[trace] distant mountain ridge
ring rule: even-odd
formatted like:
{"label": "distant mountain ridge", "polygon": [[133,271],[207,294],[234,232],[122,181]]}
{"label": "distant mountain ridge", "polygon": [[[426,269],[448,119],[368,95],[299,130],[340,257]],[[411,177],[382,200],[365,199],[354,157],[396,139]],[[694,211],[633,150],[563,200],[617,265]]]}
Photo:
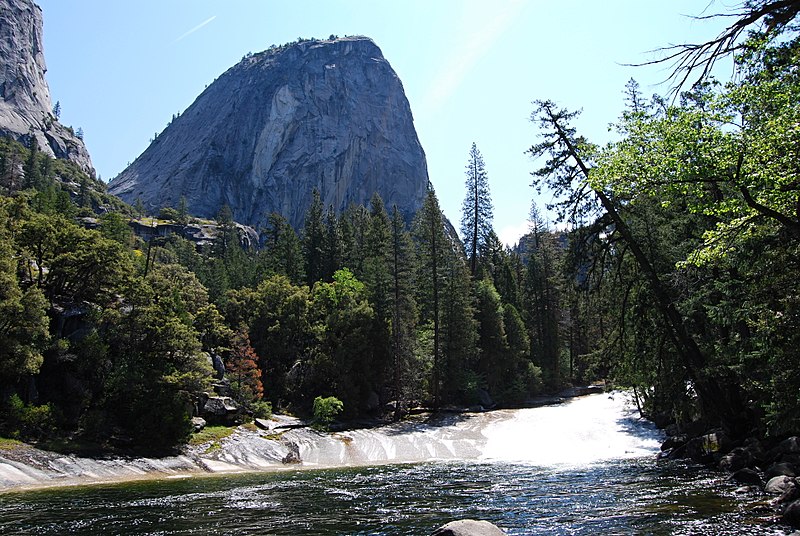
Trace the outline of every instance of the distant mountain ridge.
{"label": "distant mountain ridge", "polygon": [[82,139],[69,127],[62,125],[54,114],[49,88],[45,78],[46,69],[42,39],[43,25],[41,9],[31,0],[0,0],[0,135],[12,138],[30,147],[32,136],[37,140],[38,149],[50,156],[75,162],[84,172],[93,177],[95,173],[90,157]]}
{"label": "distant mountain ridge", "polygon": [[320,191],[324,203],[341,211],[351,203],[366,204],[375,191],[380,194],[389,208],[395,203],[409,217],[420,207],[428,186],[427,164],[413,124],[413,118],[399,78],[371,39],[364,37],[349,37],[326,40],[305,40],[247,56],[208,86],[189,108],[175,119],[128,168],[110,182],[109,191],[131,204],[140,199],[146,209],[153,212],[164,206],[177,206],[183,196],[192,215],[212,218],[225,203],[230,206],[235,220],[256,227],[263,225],[272,211],[284,215],[295,229],[301,229],[314,187]]}

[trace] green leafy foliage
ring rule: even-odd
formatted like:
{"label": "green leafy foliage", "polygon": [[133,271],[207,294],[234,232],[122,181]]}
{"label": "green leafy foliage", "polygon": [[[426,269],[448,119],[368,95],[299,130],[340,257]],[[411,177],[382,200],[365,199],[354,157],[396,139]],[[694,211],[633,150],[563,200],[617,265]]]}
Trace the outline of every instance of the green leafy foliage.
{"label": "green leafy foliage", "polygon": [[550,157],[537,174],[537,184],[549,187],[560,197],[556,204],[565,219],[576,213],[591,223],[574,228],[565,264],[570,321],[569,344],[581,350],[569,357],[587,370],[605,371],[634,389],[643,411],[663,423],[701,420],[726,427],[731,434],[783,434],[798,430],[797,371],[797,255],[800,231],[800,171],[796,164],[798,76],[796,70],[800,40],[794,38],[747,41],[737,62],[737,78],[725,84],[707,82],[696,86],[671,105],[656,97],[650,104],[641,99],[635,82],[628,83],[628,107],[616,125],[620,139],[600,149],[580,138],[568,122],[575,115],[547,102],[539,103],[535,117],[546,131],[531,153]]}
{"label": "green leafy foliage", "polygon": [[321,429],[327,429],[334,419],[338,415],[344,410],[344,405],[342,401],[333,396],[325,397],[318,396],[314,399],[313,410],[314,420],[315,426]]}

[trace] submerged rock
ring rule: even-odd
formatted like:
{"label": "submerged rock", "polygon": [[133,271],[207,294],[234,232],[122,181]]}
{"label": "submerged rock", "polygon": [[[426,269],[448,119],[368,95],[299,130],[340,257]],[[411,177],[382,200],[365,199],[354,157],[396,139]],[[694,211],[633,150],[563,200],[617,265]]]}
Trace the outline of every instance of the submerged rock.
{"label": "submerged rock", "polygon": [[497,526],[487,521],[467,519],[450,522],[432,532],[432,536],[503,536],[505,533]]}

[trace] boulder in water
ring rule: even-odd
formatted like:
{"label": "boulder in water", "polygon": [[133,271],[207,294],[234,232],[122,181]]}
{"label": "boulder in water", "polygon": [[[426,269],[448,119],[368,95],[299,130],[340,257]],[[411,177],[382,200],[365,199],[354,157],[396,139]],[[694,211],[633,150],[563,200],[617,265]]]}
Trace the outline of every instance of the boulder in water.
{"label": "boulder in water", "polygon": [[781,495],[777,500],[776,503],[780,505],[785,505],[797,500],[800,499],[800,487],[797,483],[795,479],[791,481],[786,483],[785,489]]}
{"label": "boulder in water", "polygon": [[766,471],[766,476],[768,479],[772,478],[776,476],[786,476],[793,477],[798,476],[793,465],[789,463],[783,462],[773,463]]}
{"label": "boulder in water", "polygon": [[800,500],[796,500],[788,505],[784,511],[782,517],[784,522],[796,528],[800,527]]}
{"label": "boulder in water", "polygon": [[754,463],[754,456],[747,447],[737,447],[727,454],[723,456],[718,465],[720,469],[733,473],[745,468],[752,467]]}
{"label": "boulder in water", "polygon": [[503,536],[505,533],[495,525],[487,521],[466,519],[451,522],[435,530],[431,536]]}
{"label": "boulder in water", "polygon": [[744,484],[759,486],[763,486],[763,481],[758,473],[752,469],[748,468],[743,468],[735,472],[730,476],[730,480]]}
{"label": "boulder in water", "polygon": [[731,441],[725,433],[720,431],[716,431],[692,439],[685,445],[685,450],[682,455],[700,463],[707,463],[713,460],[714,455],[727,452],[729,451]]}
{"label": "boulder in water", "polygon": [[661,448],[662,451],[671,451],[678,448],[683,447],[688,442],[689,438],[684,434],[680,434],[678,435],[671,435],[662,443]]}
{"label": "boulder in water", "polygon": [[785,493],[790,486],[794,484],[794,478],[787,476],[775,476],[768,481],[764,491],[769,494],[776,495],[781,495]]}

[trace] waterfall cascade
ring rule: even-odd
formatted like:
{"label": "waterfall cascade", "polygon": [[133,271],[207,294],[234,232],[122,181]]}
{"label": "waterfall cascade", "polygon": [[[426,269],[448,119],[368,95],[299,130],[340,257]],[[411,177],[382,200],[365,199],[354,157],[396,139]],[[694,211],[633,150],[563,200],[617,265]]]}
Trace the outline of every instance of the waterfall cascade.
{"label": "waterfall cascade", "polygon": [[519,463],[542,467],[561,464],[586,465],[595,462],[653,455],[658,452],[660,435],[653,425],[636,416],[626,393],[617,392],[610,394],[596,394],[574,399],[559,405],[517,410],[503,410],[471,414],[455,414],[437,418],[434,422],[403,422],[372,429],[364,429],[332,434],[317,432],[307,428],[255,432],[241,428],[218,444],[190,447],[183,455],[164,458],[87,458],[35,450],[25,451],[23,460],[0,454],[0,490],[16,487],[140,478],[159,475],[174,477],[203,472],[265,471],[299,467],[283,463],[289,455],[300,457],[302,467],[340,467],[456,460],[461,461]]}
{"label": "waterfall cascade", "polygon": [[306,432],[295,436],[304,463],[318,465],[357,465],[445,460],[464,460],[512,462],[539,465],[570,464],[587,464],[597,461],[645,456],[659,452],[660,432],[650,423],[638,417],[632,408],[627,392],[582,396],[559,405],[515,410],[503,410],[469,415],[453,416],[450,423],[432,425],[426,424],[389,426],[376,429],[358,430],[320,437]]}

